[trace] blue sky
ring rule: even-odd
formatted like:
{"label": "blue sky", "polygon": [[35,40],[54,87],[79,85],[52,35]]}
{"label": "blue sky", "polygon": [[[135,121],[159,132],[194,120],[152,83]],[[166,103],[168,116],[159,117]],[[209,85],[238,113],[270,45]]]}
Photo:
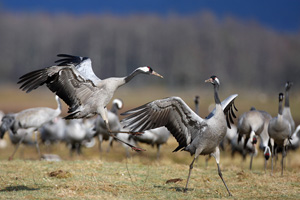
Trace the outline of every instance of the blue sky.
{"label": "blue sky", "polygon": [[166,15],[172,13],[176,13],[180,15],[190,15],[204,10],[208,10],[214,13],[221,19],[225,16],[233,16],[243,20],[254,20],[265,26],[281,31],[298,31],[300,27],[300,0],[234,0],[107,0],[103,1],[99,0],[30,0],[26,1],[14,0],[0,0],[0,8],[5,11],[18,12],[46,12],[52,14],[60,13],[79,14],[99,14],[108,13],[118,15],[124,15],[140,13]]}

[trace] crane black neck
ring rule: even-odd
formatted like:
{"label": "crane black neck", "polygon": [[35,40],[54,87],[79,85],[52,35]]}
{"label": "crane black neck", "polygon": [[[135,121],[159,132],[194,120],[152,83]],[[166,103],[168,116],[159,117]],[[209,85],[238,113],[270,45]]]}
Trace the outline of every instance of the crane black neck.
{"label": "crane black neck", "polygon": [[285,92],[285,107],[289,107],[290,106],[289,103],[289,92],[287,89]]}
{"label": "crane black neck", "polygon": [[217,104],[221,104],[221,102],[218,95],[218,91],[219,85],[215,84],[214,85],[214,93],[215,103]]}
{"label": "crane black neck", "polygon": [[142,72],[137,69],[135,70],[131,73],[131,74],[126,77],[125,78],[125,83],[129,82],[131,79],[140,73]]}
{"label": "crane black neck", "polygon": [[283,105],[282,107],[283,102],[281,101],[279,101],[279,105],[278,112],[279,115],[282,115],[283,111]]}

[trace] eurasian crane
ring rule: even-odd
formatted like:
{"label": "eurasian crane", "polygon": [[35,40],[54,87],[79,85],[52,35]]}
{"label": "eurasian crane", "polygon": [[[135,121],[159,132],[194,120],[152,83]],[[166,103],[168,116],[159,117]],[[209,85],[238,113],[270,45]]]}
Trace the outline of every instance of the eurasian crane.
{"label": "eurasian crane", "polygon": [[[108,119],[106,106],[110,101],[113,96],[115,91],[121,86],[127,83],[138,74],[145,74],[154,75],[163,78],[160,74],[156,73],[151,67],[147,66],[137,68],[128,76],[119,78],[113,77],[102,80],[95,75],[92,68],[91,59],[87,57],[82,57],[63,54],[58,54],[57,56],[63,58],[54,62],[59,64],[30,72],[20,77],[19,83],[23,83],[20,88],[28,93],[33,90],[44,84],[54,93],[60,97],[69,107],[68,111],[69,115],[64,118],[67,119],[74,119],[91,117],[99,113],[103,118],[110,133],[114,133],[110,129]],[[128,144],[130,146],[135,150],[142,150],[135,147]],[[113,134],[111,136],[118,140]]]}
{"label": "eurasian crane", "polygon": [[176,139],[179,145],[174,151],[182,150],[190,152],[191,155],[195,155],[193,160],[190,165],[188,177],[184,191],[187,191],[189,179],[192,171],[194,162],[199,155],[212,155],[216,160],[219,175],[231,197],[231,194],[224,180],[219,166],[220,156],[219,144],[226,134],[227,126],[230,127],[230,122],[233,122],[232,116],[235,116],[233,112],[234,102],[237,95],[230,95],[222,105],[218,95],[218,89],[220,84],[219,80],[216,76],[212,76],[204,82],[213,83],[214,89],[214,96],[216,107],[214,111],[208,117],[204,119],[199,116],[179,97],[172,97],[156,100],[123,113],[123,115],[130,115],[121,121],[133,131],[142,131],[163,126],[166,126],[167,128]]}
{"label": "eurasian crane", "polygon": [[293,83],[288,81],[287,83],[286,81],[285,88],[285,103],[282,113],[283,117],[287,119],[291,125],[291,128],[292,134],[295,130],[295,123],[291,113],[289,99],[289,91],[293,84]]}
{"label": "eurasian crane", "polygon": [[[278,147],[282,148],[282,159],[281,166],[282,168],[281,175],[283,175],[283,170],[284,158],[286,155],[286,150],[285,148],[288,143],[288,141],[290,138],[292,133],[291,129],[291,125],[289,121],[283,116],[283,105],[282,107],[283,101],[283,93],[279,93],[279,100],[278,115],[270,120],[268,128],[268,132],[270,137],[274,142],[271,142],[272,148],[272,173],[273,171],[273,161],[274,153],[276,153],[276,151]],[[276,147],[275,152],[274,151],[274,146],[276,143]]]}
{"label": "eurasian crane", "polygon": [[[13,133],[17,133],[18,129],[22,128],[23,129],[33,128],[35,129],[36,139],[36,144],[38,149],[37,133],[36,132],[42,125],[52,120],[60,115],[61,111],[61,104],[58,96],[54,96],[57,102],[58,107],[55,109],[50,108],[46,107],[41,107],[31,108],[18,112],[20,113],[16,113],[6,114],[2,119],[2,121],[0,133],[1,133],[0,138],[4,138],[3,137],[6,131],[10,129]],[[40,153],[39,151],[39,155],[40,157]]]}

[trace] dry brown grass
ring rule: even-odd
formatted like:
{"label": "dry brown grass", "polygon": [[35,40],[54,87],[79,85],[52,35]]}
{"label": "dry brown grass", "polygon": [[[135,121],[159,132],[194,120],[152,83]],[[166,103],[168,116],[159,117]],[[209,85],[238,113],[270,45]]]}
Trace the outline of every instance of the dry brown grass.
{"label": "dry brown grass", "polygon": [[[193,170],[189,186],[190,190],[186,193],[181,192],[185,185],[188,172],[188,166],[193,158],[186,152],[171,153],[176,146],[176,141],[172,138],[162,149],[162,155],[160,161],[155,160],[156,150],[148,146],[142,146],[148,150],[142,153],[131,152],[131,157],[127,159],[123,147],[116,142],[110,153],[102,152],[101,157],[96,146],[90,149],[84,149],[83,155],[70,157],[66,148],[62,143],[57,145],[50,151],[61,156],[63,161],[57,162],[38,161],[34,147],[21,147],[13,161],[6,161],[13,148],[11,145],[1,150],[0,191],[0,198],[5,199],[59,199],[63,198],[70,199],[208,199],[256,199],[260,198],[267,199],[300,199],[300,159],[299,152],[289,152],[284,175],[280,176],[280,162],[276,164],[274,175],[270,175],[270,161],[266,173],[263,169],[263,157],[261,153],[254,159],[253,171],[248,170],[249,158],[244,163],[238,154],[232,159],[227,151],[221,153],[221,166],[224,178],[234,197],[229,197],[225,188],[217,173],[216,165],[214,159],[210,159],[207,169],[205,166],[204,157],[200,157]],[[166,184],[168,180],[177,178],[182,179],[182,181]],[[42,146],[41,151],[48,154],[46,147]]]}

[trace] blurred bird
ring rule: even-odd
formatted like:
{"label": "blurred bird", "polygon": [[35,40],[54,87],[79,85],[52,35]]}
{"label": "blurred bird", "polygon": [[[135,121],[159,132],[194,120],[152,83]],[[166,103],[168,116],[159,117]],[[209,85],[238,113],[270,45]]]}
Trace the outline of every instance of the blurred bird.
{"label": "blurred bird", "polygon": [[[285,118],[283,116],[283,105],[282,107],[283,101],[283,94],[279,92],[279,102],[278,115],[270,120],[268,128],[268,132],[272,142],[271,141],[272,149],[272,173],[273,171],[273,162],[274,152],[276,155],[277,148],[282,148],[282,159],[281,166],[282,168],[281,175],[283,175],[283,171],[284,157],[286,156],[286,152],[285,148],[288,142],[288,140],[291,136],[291,125],[289,121]],[[275,143],[276,144],[276,148],[274,150],[274,148]]]}
{"label": "blurred bird", "polygon": [[[247,143],[250,138],[252,139],[250,140],[253,145],[254,146],[257,142],[256,134],[258,137],[264,129],[264,116],[258,111],[253,107],[249,111],[244,113],[239,117],[238,122],[237,128],[238,136],[238,142],[242,140],[240,139],[245,136],[244,149],[246,149],[246,148]],[[252,162],[254,154],[251,154],[250,167],[250,171],[252,168]]]}
{"label": "blurred bird", "polygon": [[246,145],[246,149],[244,151],[244,143],[245,141],[243,137],[239,143],[238,140],[237,128],[235,125],[231,125],[231,129],[227,128],[227,130],[226,135],[224,139],[224,143],[228,143],[230,145],[231,149],[231,156],[234,157],[235,153],[240,153],[238,154],[242,155],[244,161],[246,158],[247,154],[252,154],[256,155],[257,154],[257,150],[256,149],[250,141],[249,139]]}
{"label": "blurred bird", "polygon": [[179,145],[174,151],[182,150],[190,152],[191,155],[195,155],[190,167],[186,185],[184,191],[187,191],[190,176],[195,159],[200,155],[212,155],[216,160],[218,169],[218,173],[226,188],[230,196],[232,196],[223,178],[219,165],[220,156],[219,145],[226,133],[227,127],[230,127],[230,121],[233,121],[232,118],[233,113],[234,101],[237,95],[232,95],[227,98],[225,103],[221,105],[221,102],[218,95],[218,90],[220,83],[219,79],[215,76],[211,76],[208,80],[204,81],[211,83],[214,87],[214,97],[216,106],[215,110],[211,113],[207,119],[204,119],[199,116],[179,97],[171,97],[154,101],[123,113],[123,115],[130,115],[121,121],[133,131],[143,131],[163,126],[167,128],[176,139]]}
{"label": "blurred bird", "polygon": [[295,123],[292,116],[290,108],[289,99],[289,91],[293,84],[293,83],[288,81],[287,83],[286,81],[285,88],[285,103],[282,113],[283,117],[288,120],[288,122],[291,124],[291,128],[292,134],[295,130]]}
{"label": "blurred bird", "polygon": [[[169,138],[170,134],[170,133],[166,127],[160,127],[156,128],[144,131],[145,132],[141,135],[132,136],[128,137],[131,138],[138,142],[143,143],[149,144],[157,147],[157,159],[161,158],[160,157],[160,151],[161,145],[165,144]],[[119,133],[118,135],[120,135]]]}
{"label": "blurred bird", "polygon": [[86,122],[82,120],[84,119],[72,119],[74,120],[69,120],[66,126],[65,133],[65,141],[70,148],[70,155],[72,156],[73,151],[75,151],[79,156],[81,153],[81,147],[87,143],[93,142],[91,143],[94,144],[94,137],[95,133],[94,128],[92,123]]}
{"label": "blurred bird", "polygon": [[[7,130],[11,130],[13,132],[12,133],[16,134],[19,129],[23,129],[34,128],[35,135],[39,127],[48,122],[59,116],[61,112],[61,104],[59,99],[58,96],[54,96],[57,102],[58,107],[55,109],[50,108],[46,107],[39,107],[27,109],[22,111],[18,113],[6,114],[2,119],[2,123],[0,128],[1,138],[2,139],[4,135]],[[36,141],[37,149],[38,149],[40,148],[38,146],[37,135],[36,136]],[[40,158],[40,151],[38,150],[39,156]]]}
{"label": "blurred bird", "polygon": [[288,145],[288,148],[292,150],[295,150],[299,148],[300,144],[300,125],[298,125],[296,129],[292,135],[290,142]]}
{"label": "blurred bird", "polygon": [[[57,60],[58,65],[45,68],[30,72],[20,77],[19,83],[22,83],[20,89],[25,90],[29,92],[44,84],[46,84],[48,88],[62,99],[69,107],[68,113],[71,113],[64,119],[74,119],[91,117],[99,113],[104,120],[109,133],[113,133],[109,126],[108,116],[106,107],[113,96],[117,88],[127,83],[138,74],[143,74],[154,75],[162,78],[162,76],[155,72],[151,67],[147,66],[137,68],[128,76],[119,78],[113,77],[102,80],[95,75],[92,68],[91,59],[87,57],[82,57],[63,54],[59,54],[58,57],[62,57],[62,59]],[[134,150],[141,150],[134,147],[129,144]],[[119,141],[113,134],[110,135]]]}
{"label": "blurred bird", "polygon": [[55,118],[47,123],[46,123],[39,128],[40,136],[41,139],[43,143],[47,145],[47,146],[54,143],[60,142],[64,140],[65,133],[66,121],[60,117],[57,117]]}

